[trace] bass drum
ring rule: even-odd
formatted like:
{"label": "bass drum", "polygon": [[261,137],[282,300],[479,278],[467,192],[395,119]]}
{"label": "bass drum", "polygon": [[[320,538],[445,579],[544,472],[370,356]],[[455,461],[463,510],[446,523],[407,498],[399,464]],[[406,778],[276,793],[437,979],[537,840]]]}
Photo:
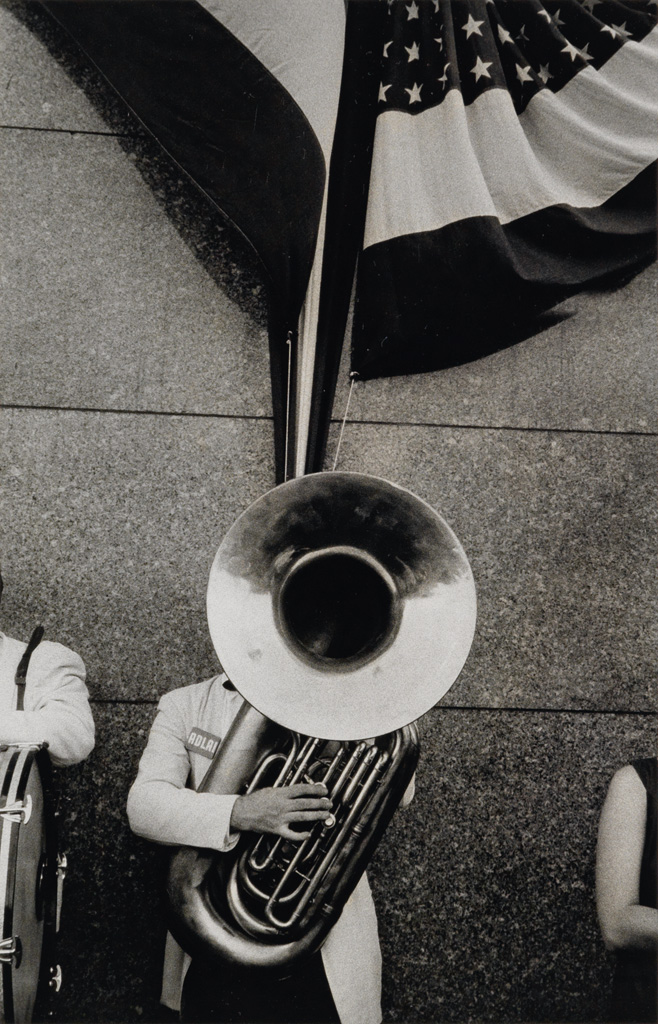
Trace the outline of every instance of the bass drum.
{"label": "bass drum", "polygon": [[0,913],[4,912],[0,934],[0,1022],[19,1024],[32,1021],[36,1001],[44,996],[50,984],[59,988],[59,969],[54,966],[54,943],[58,912],[58,867],[56,826],[50,786],[50,762],[44,747],[27,744],[3,744],[0,748]]}

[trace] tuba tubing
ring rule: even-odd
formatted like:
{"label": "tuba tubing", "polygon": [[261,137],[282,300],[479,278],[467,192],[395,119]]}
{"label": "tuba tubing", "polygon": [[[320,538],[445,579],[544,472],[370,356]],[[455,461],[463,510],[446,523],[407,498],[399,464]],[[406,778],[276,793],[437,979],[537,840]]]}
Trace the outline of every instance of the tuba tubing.
{"label": "tuba tubing", "polygon": [[[175,939],[190,955],[252,967],[282,969],[300,961],[320,948],[366,868],[372,853],[411,781],[418,759],[419,745],[416,727],[412,724],[390,735],[390,754],[370,806],[363,813],[361,805],[367,803],[364,787],[349,808],[337,839],[339,850],[336,856],[326,855],[316,868],[306,897],[284,929],[262,926],[243,905],[239,884],[240,860],[249,855],[254,837],[245,833],[232,851],[224,853],[181,846],[172,856],[167,883],[170,929]],[[215,756],[199,791],[228,795],[245,791],[263,759],[285,740],[288,733],[245,702]]]}

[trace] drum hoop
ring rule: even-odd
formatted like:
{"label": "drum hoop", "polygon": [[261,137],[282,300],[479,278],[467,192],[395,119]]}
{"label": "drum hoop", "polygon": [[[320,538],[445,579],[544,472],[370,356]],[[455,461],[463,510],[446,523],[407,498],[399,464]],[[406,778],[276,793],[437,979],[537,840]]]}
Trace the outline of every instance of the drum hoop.
{"label": "drum hoop", "polygon": [[[4,803],[19,802],[25,798],[28,781],[33,767],[38,771],[43,796],[43,821],[46,845],[46,852],[51,872],[55,870],[58,844],[55,815],[52,800],[52,774],[50,760],[45,745],[19,745],[7,744],[10,750],[15,747],[7,764],[0,797],[4,797]],[[17,868],[17,850],[21,823],[13,821],[8,817],[3,817],[0,827],[0,887],[4,875],[6,882],[4,894],[4,907],[0,904],[2,916],[2,933],[0,937],[11,938],[13,933],[14,897]],[[0,1013],[4,1012],[7,1024],[13,1020],[13,997],[12,962],[3,962],[1,966]],[[50,914],[45,914],[41,958],[42,966],[47,948],[52,945],[54,938],[54,920],[49,920]]]}

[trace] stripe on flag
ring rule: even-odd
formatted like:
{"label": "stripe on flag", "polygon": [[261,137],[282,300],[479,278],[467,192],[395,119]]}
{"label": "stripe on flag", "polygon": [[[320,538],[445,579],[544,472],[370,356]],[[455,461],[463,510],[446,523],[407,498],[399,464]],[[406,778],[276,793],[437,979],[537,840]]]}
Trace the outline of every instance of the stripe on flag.
{"label": "stripe on flag", "polygon": [[361,82],[377,107],[364,233],[357,278],[352,367],[364,378],[425,370],[470,360],[536,331],[543,325],[536,317],[573,290],[639,269],[654,254],[653,175],[644,172],[658,156],[658,36],[650,4],[600,0],[462,0],[404,3],[393,0],[379,16],[377,80]]}

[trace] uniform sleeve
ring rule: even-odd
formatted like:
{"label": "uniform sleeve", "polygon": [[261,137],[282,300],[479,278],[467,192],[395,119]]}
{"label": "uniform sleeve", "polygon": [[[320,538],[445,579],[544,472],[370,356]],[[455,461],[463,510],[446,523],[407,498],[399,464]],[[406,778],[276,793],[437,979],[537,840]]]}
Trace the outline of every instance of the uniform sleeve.
{"label": "uniform sleeve", "polygon": [[185,741],[187,731],[182,710],[178,704],[179,692],[163,695],[160,701],[156,718],[151,729],[147,745],[140,761],[137,777],[129,793],[127,809],[130,826],[136,834],[151,841],[169,845],[185,845],[213,849],[224,852],[233,848],[239,838],[238,834],[230,831],[230,818],[237,795],[218,795],[210,793],[200,793],[186,788],[190,767]]}
{"label": "uniform sleeve", "polygon": [[47,742],[53,764],[59,767],[74,764],[86,758],[94,747],[95,730],[85,682],[86,671],[82,660],[76,653],[62,645],[45,641],[36,648],[29,663],[25,700],[26,710],[5,713],[0,724],[0,742]]}

